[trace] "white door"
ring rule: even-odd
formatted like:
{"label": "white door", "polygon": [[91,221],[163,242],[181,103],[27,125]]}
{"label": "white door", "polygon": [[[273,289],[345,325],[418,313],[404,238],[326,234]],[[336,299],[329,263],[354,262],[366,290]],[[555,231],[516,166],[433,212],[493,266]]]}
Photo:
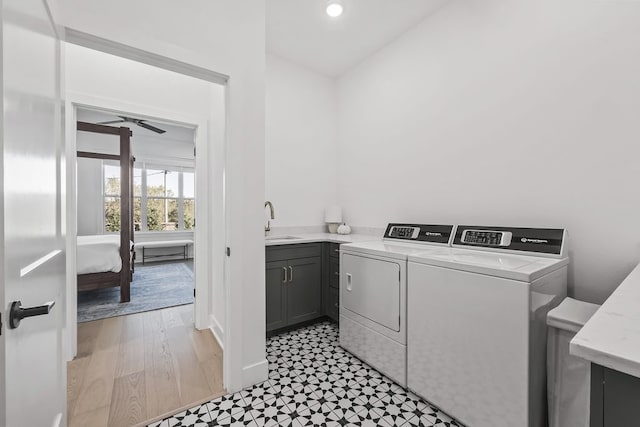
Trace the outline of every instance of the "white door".
{"label": "white door", "polygon": [[[2,326],[0,338],[0,425],[10,427],[58,426],[64,423],[66,402],[66,369],[62,357],[62,331],[65,296],[65,255],[63,251],[65,238],[61,193],[62,164],[60,89],[60,43],[56,36],[46,0],[1,0],[2,53],[1,68],[3,100],[2,129],[0,136],[0,158],[2,162],[0,210],[0,260],[2,264],[0,300]],[[41,306],[47,302],[55,302],[49,313],[22,319],[17,328],[11,328],[10,309],[14,301],[20,301],[25,308]],[[46,306],[39,311],[48,312]]]}

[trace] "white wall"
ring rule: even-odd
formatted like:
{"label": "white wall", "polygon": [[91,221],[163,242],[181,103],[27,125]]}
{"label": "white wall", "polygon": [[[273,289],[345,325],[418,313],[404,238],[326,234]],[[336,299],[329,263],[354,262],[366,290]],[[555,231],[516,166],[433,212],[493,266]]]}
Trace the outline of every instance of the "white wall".
{"label": "white wall", "polygon": [[[204,81],[144,64],[72,44],[65,44],[66,62],[65,67],[67,92],[89,95],[110,100],[118,100],[134,105],[152,105],[157,109],[169,112],[178,111],[206,117],[211,109],[210,101],[212,92],[221,97],[223,97],[223,89]],[[91,119],[91,113],[81,109],[79,119]],[[101,144],[99,139],[102,135],[95,135],[86,144]],[[108,145],[115,145],[117,154],[117,144],[111,144],[111,139],[107,136],[102,136]]]}
{"label": "white wall", "polygon": [[222,73],[230,76],[226,91],[226,134],[228,139],[227,192],[233,195],[227,210],[231,225],[226,244],[232,248],[232,255],[229,259],[227,273],[230,278],[230,287],[223,291],[230,301],[229,327],[235,332],[225,340],[225,354],[233,353],[233,357],[225,360],[225,369],[229,370],[231,376],[226,378],[225,389],[232,391],[266,378],[268,372],[265,353],[264,245],[263,234],[264,172],[264,128],[265,0],[245,0],[230,2],[223,0],[194,0],[186,7],[169,0],[143,0],[132,2],[125,0],[102,1],[94,0],[64,0],[62,13],[63,24],[68,27],[150,52]]}
{"label": "white wall", "polygon": [[266,198],[274,203],[276,216],[271,226],[299,226],[324,225],[324,209],[336,203],[337,179],[337,148],[336,122],[337,95],[335,81],[269,53],[266,65],[266,138],[265,167]]}
{"label": "white wall", "polygon": [[378,226],[394,221],[547,227],[567,227],[571,237],[570,293],[581,299],[601,303],[640,260],[640,190],[640,169],[636,163],[640,155],[640,2],[549,0],[521,2],[456,0],[339,79],[339,200],[345,208],[345,219],[352,224]]}

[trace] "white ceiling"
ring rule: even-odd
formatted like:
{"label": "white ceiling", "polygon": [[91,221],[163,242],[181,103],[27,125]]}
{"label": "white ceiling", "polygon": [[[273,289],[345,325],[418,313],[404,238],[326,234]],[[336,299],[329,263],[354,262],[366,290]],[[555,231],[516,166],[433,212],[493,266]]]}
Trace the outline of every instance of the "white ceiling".
{"label": "white ceiling", "polygon": [[266,29],[267,51],[323,74],[334,77],[342,74],[420,22],[444,4],[448,0],[343,0],[344,14],[337,18],[330,18],[325,12],[327,0],[268,0]]}

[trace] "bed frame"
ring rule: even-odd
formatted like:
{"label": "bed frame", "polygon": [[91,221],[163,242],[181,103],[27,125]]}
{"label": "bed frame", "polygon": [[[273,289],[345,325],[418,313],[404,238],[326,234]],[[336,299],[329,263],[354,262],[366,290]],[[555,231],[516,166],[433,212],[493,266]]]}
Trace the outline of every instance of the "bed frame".
{"label": "bed frame", "polygon": [[121,226],[120,237],[120,254],[122,261],[122,267],[120,272],[103,272],[77,275],[77,286],[78,292],[120,286],[120,302],[130,302],[130,284],[132,280],[135,254],[132,246],[130,250],[130,242],[134,240],[133,203],[133,167],[135,159],[132,155],[130,140],[132,133],[128,127],[115,127],[82,122],[77,122],[77,130],[80,131],[114,135],[119,136],[120,144],[119,155],[80,151],[77,152],[77,157],[100,159],[116,160],[120,162],[120,183],[121,187],[120,200],[120,222]]}

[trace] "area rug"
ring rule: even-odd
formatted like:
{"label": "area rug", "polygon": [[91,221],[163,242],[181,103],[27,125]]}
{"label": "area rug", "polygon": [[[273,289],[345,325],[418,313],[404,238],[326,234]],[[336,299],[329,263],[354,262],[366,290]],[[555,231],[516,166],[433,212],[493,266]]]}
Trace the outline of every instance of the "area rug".
{"label": "area rug", "polygon": [[78,293],[78,322],[84,322],[117,316],[149,311],[169,307],[194,303],[193,293],[194,285],[193,271],[184,263],[156,263],[142,266],[136,265],[133,280],[131,284],[131,298],[129,303],[120,303],[120,291],[118,287],[82,292]]}

